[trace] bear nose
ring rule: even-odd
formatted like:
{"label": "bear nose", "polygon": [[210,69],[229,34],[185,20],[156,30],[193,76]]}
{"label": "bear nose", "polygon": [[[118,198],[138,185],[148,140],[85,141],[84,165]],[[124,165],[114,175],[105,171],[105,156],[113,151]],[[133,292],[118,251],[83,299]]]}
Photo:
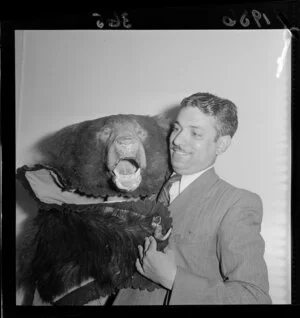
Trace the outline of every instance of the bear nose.
{"label": "bear nose", "polygon": [[127,156],[135,156],[138,151],[139,145],[137,140],[131,136],[121,136],[123,137],[118,137],[116,140],[116,149],[120,156],[124,157]]}
{"label": "bear nose", "polygon": [[123,137],[118,137],[116,141],[117,141],[118,144],[126,146],[126,145],[135,144],[137,141],[131,136],[121,136]]}

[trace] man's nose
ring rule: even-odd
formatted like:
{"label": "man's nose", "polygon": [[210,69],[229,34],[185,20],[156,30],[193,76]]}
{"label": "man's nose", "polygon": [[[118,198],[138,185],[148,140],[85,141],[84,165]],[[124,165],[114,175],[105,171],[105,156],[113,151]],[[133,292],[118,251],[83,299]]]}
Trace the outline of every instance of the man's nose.
{"label": "man's nose", "polygon": [[183,131],[179,131],[173,138],[172,143],[177,146],[184,144],[185,144],[186,141],[185,134]]}

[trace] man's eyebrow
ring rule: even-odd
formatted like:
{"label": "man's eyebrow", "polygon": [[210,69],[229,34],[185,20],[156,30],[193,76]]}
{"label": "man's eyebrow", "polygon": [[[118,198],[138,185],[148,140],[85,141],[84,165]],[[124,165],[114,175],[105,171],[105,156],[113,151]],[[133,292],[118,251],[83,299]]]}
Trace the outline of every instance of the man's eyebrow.
{"label": "man's eyebrow", "polygon": [[189,127],[195,129],[205,130],[200,126],[190,125]]}
{"label": "man's eyebrow", "polygon": [[[200,126],[194,125],[190,125],[187,127],[194,129],[199,129],[203,131],[204,129]],[[174,124],[181,126],[180,122],[178,122],[177,120],[173,122],[173,125],[176,125]]]}

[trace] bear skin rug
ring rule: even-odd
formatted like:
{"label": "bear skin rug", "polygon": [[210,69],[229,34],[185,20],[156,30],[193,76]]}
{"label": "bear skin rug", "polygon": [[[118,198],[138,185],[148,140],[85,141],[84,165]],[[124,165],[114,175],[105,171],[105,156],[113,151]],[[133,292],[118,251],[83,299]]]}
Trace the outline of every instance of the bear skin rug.
{"label": "bear skin rug", "polygon": [[168,121],[157,116],[128,115],[119,114],[86,121],[68,126],[45,138],[38,147],[44,157],[40,162],[31,167],[25,165],[17,169],[17,178],[28,191],[38,204],[38,214],[24,230],[24,238],[18,246],[17,288],[21,288],[33,296],[29,304],[35,304],[33,299],[37,293],[42,305],[103,305],[122,288],[135,288],[151,290],[161,287],[138,273],[135,267],[135,262],[138,256],[138,244],[143,245],[145,237],[151,235],[156,238],[158,250],[163,251],[168,243],[172,221],[167,207],[155,201],[160,189],[171,173],[168,158]]}

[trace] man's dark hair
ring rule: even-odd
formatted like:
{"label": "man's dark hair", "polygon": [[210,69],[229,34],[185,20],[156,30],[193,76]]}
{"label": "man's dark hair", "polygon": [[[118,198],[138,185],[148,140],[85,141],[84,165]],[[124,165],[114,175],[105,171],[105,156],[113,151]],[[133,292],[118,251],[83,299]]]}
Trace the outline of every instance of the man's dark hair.
{"label": "man's dark hair", "polygon": [[216,127],[217,133],[216,140],[221,136],[230,135],[232,138],[237,129],[238,125],[237,108],[235,104],[228,99],[224,99],[209,93],[197,93],[183,99],[181,103],[181,108],[191,106],[196,107],[206,115],[213,116],[216,120]]}

